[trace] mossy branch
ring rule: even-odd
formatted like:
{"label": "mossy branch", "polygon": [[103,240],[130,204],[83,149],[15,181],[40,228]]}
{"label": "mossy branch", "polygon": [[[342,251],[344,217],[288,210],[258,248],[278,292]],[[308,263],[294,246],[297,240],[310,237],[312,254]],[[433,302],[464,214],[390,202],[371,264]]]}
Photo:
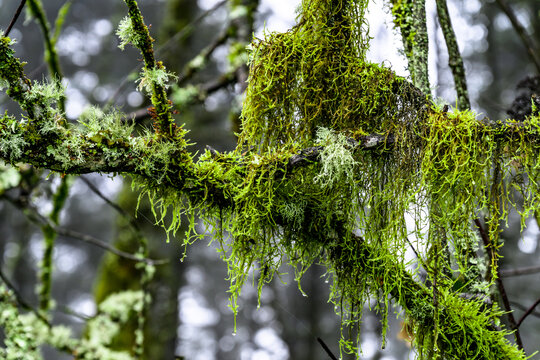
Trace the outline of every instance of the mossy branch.
{"label": "mossy branch", "polygon": [[[243,112],[243,128],[238,148],[232,152],[208,151],[195,163],[183,137],[168,142],[149,134],[132,136],[133,128],[121,122],[123,115],[92,109],[81,116],[79,127],[55,128],[52,115],[40,119],[39,127],[4,114],[0,122],[0,156],[12,162],[25,162],[65,173],[108,172],[129,174],[152,200],[158,221],[169,230],[177,230],[182,214],[189,212],[191,235],[195,235],[196,215],[219,232],[214,235],[221,243],[231,278],[231,306],[236,309],[239,293],[251,270],[259,270],[258,292],[286,260],[297,270],[297,280],[314,261],[325,265],[332,280],[332,302],[342,305],[343,325],[358,326],[365,302],[376,297],[385,330],[390,296],[404,307],[416,331],[418,352],[426,356],[435,352],[446,358],[524,359],[524,354],[505,340],[506,332],[497,328],[501,311],[454,289],[466,269],[457,265],[466,264],[466,254],[454,253],[455,263],[439,262],[429,250],[422,254],[431,279],[437,271],[436,289],[421,282],[406,270],[405,247],[410,244],[404,216],[412,211],[417,218],[413,233],[421,246],[429,249],[438,233],[457,249],[474,241],[469,224],[491,203],[485,189],[494,183],[490,168],[495,162],[508,168],[501,176],[503,186],[494,188],[506,208],[512,205],[507,186],[521,189],[523,217],[537,210],[540,199],[538,117],[532,116],[522,123],[479,121],[472,111],[449,111],[435,107],[417,88],[388,69],[365,61],[366,37],[362,30],[366,1],[303,1],[299,24],[286,34],[270,34],[252,45],[250,76]],[[0,56],[10,61],[0,65],[0,76],[8,76],[8,94],[28,102],[21,104],[35,112],[50,100],[45,96],[28,98],[15,86],[27,83],[21,69],[14,78],[1,68],[22,68],[7,45],[0,48]],[[438,212],[426,217],[423,209],[433,210],[430,201],[436,202]],[[142,45],[140,28],[129,41]],[[172,224],[165,224],[165,212],[172,207]],[[137,15],[130,7],[130,24],[135,29]],[[425,221],[440,233],[426,232],[422,225]],[[507,215],[502,211],[492,214],[497,222]],[[505,149],[500,155],[495,155],[495,148]]]}
{"label": "mossy branch", "polygon": [[425,0],[390,0],[392,8],[392,13],[394,17],[394,23],[400,30],[410,73],[413,84],[422,90],[423,94],[430,95],[431,92],[429,83],[428,68],[428,36],[426,20]]}
{"label": "mossy branch", "polygon": [[[45,60],[49,67],[51,79],[57,84],[59,91],[63,91],[61,82],[63,77],[60,66],[59,58],[56,49],[56,44],[57,36],[52,37],[50,25],[46,17],[41,0],[28,0],[28,6],[31,13],[36,19],[41,29],[45,45]],[[63,97],[59,102],[60,112],[65,113],[65,103]],[[55,32],[59,32],[62,21],[60,21],[57,25]],[[67,12],[67,8],[60,11]]]}
{"label": "mossy branch", "polygon": [[457,94],[457,108],[460,110],[465,110],[470,108],[470,103],[467,88],[466,76],[462,58],[459,49],[451,21],[447,5],[446,0],[438,0],[436,3],[438,17],[448,50],[449,60],[449,64],[454,80],[455,87]]}
{"label": "mossy branch", "polygon": [[[160,62],[155,60],[153,46],[152,44],[154,40],[150,35],[148,28],[145,24],[136,0],[124,0],[128,7],[128,13],[131,24],[131,28],[127,28],[127,37],[121,40],[130,42],[141,52],[145,66],[144,67],[147,75],[159,72],[165,73],[165,66]],[[156,81],[157,79],[149,75],[148,80],[151,91],[151,100],[154,107],[157,119],[157,125],[158,135],[168,139],[173,139],[181,135],[178,134],[179,130],[175,127],[171,112],[171,106],[167,97],[166,88],[163,81]]]}

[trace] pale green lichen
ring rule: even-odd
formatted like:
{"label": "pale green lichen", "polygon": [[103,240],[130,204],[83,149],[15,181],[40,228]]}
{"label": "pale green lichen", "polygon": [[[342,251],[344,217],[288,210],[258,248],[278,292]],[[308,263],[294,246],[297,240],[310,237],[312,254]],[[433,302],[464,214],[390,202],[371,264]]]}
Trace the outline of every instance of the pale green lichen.
{"label": "pale green lichen", "polygon": [[108,346],[112,341],[123,325],[135,314],[140,313],[144,306],[144,292],[128,290],[110,295],[99,305],[99,314],[87,322],[87,336],[83,339],[79,348],[85,355],[82,359],[90,359],[133,360],[132,356],[125,352],[109,350]]}
{"label": "pale green lichen", "polygon": [[84,110],[78,119],[78,123],[81,125],[81,133],[98,143],[106,140],[109,141],[117,139],[124,139],[129,137],[133,133],[134,125],[131,121],[125,121],[125,115],[118,111],[114,110],[106,113],[98,107],[90,106]]}
{"label": "pale green lichen", "polygon": [[144,68],[141,72],[138,80],[138,84],[137,89],[140,91],[145,90],[147,94],[152,94],[154,85],[162,86],[165,89],[169,88],[170,82],[177,79],[178,77],[172,73],[167,71],[163,68],[156,68],[150,69]]}
{"label": "pale green lichen", "polygon": [[354,170],[356,163],[351,150],[351,145],[345,136],[322,127],[317,130],[317,135],[316,144],[322,145],[323,149],[320,153],[322,167],[320,173],[314,179],[315,183],[319,183],[324,187],[331,187],[337,183],[347,183],[352,181],[354,176]]}
{"label": "pale green lichen", "polygon": [[128,320],[131,312],[141,312],[144,305],[144,301],[143,301],[145,294],[141,291],[133,291],[129,290],[116,293],[111,295],[99,305],[99,310],[103,313],[118,321],[123,323]]}
{"label": "pale green lichen", "polygon": [[2,153],[4,157],[9,158],[14,162],[21,157],[24,152],[29,144],[25,139],[24,134],[11,134],[7,137],[0,138],[0,153]]}
{"label": "pale green lichen", "polygon": [[55,105],[62,100],[65,96],[65,87],[63,86],[59,87],[57,82],[52,83],[45,81],[40,82],[34,81],[31,91],[25,93],[26,100],[31,101],[39,100],[43,101],[46,106],[51,106]]}
{"label": "pale green lichen", "polygon": [[125,45],[131,44],[135,47],[139,46],[141,42],[141,38],[139,34],[134,31],[132,22],[130,18],[127,16],[120,21],[116,34],[120,39],[120,44],[117,46],[124,51]]}
{"label": "pale green lichen", "polygon": [[229,13],[229,17],[231,21],[247,16],[249,14],[249,10],[246,6],[240,5],[236,5],[231,7],[231,9]]}
{"label": "pale green lichen", "polygon": [[20,173],[17,169],[12,166],[7,165],[0,161],[0,193],[6,190],[18,185],[22,177]]}
{"label": "pale green lichen", "polygon": [[41,355],[38,348],[39,344],[34,336],[32,332],[33,328],[24,323],[20,316],[17,308],[13,303],[10,292],[2,285],[0,285],[0,325],[2,326],[5,336],[3,340],[4,344],[4,355],[6,360],[17,360],[21,359],[36,360],[42,359]]}

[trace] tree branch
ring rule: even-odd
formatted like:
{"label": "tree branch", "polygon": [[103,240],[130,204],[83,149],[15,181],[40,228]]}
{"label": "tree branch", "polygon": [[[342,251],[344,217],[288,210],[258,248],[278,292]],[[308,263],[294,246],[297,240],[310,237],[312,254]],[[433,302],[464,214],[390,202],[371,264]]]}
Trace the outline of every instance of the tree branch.
{"label": "tree branch", "polygon": [[540,52],[533,39],[533,38],[528,35],[526,30],[520,22],[511,7],[507,4],[505,0],[497,0],[497,2],[503,11],[509,19],[514,29],[518,34],[526,48],[528,56],[535,66],[540,75],[540,55],[538,55]]}
{"label": "tree branch", "polygon": [[[165,71],[162,63],[155,60],[152,42],[154,41],[149,32],[148,28],[145,24],[137,3],[135,0],[125,0],[129,10],[128,12],[134,32],[135,32],[137,39],[133,45],[141,51],[145,65],[146,71],[153,71],[157,70]],[[178,136],[171,113],[169,102],[164,85],[154,79],[146,79],[151,83],[152,93],[151,99],[155,109],[156,119],[158,123],[159,134],[165,138],[172,139]]]}
{"label": "tree branch", "polygon": [[23,308],[27,310],[32,312],[37,318],[41,320],[50,328],[51,325],[48,319],[41,313],[27,302],[26,301],[4,273],[0,266],[0,278],[6,286],[13,294],[18,304]]}
{"label": "tree branch", "polygon": [[[500,270],[497,266],[497,273],[495,281],[505,309],[507,311],[507,315],[510,326],[513,331],[514,329],[515,339],[519,349],[523,349],[523,345],[519,331],[518,325],[514,317],[512,308],[503,283],[500,274]],[[490,253],[493,246],[484,228],[478,219],[474,219],[475,223],[478,229],[484,244],[484,246],[489,255],[490,261],[490,265],[493,261],[493,257],[498,255]]]}
{"label": "tree branch", "polygon": [[120,257],[137,262],[141,262],[153,265],[162,265],[168,263],[169,259],[157,260],[142,257],[137,254],[128,253],[118,249],[107,243],[92,236],[58,226],[53,223],[47,218],[42,215],[34,208],[20,199],[15,199],[4,194],[1,196],[20,210],[27,214],[29,220],[40,226],[49,226],[59,235],[81,241],[94,245],[110,252]]}
{"label": "tree branch", "polygon": [[501,270],[501,277],[509,277],[525,275],[540,273],[540,266],[536,265],[538,266],[533,266],[514,269]]}
{"label": "tree branch", "polygon": [[322,347],[330,358],[333,360],[338,360],[338,359],[331,351],[324,341],[319,337],[317,337],[317,340]]}
{"label": "tree branch", "polygon": [[459,49],[449,13],[446,0],[436,0],[439,21],[444,36],[448,51],[449,59],[449,65],[453,75],[457,96],[457,106],[459,110],[465,110],[470,108],[470,103],[467,88],[466,76],[462,58]]}
{"label": "tree branch", "polygon": [[540,303],[540,298],[536,300],[522,316],[519,320],[516,325],[517,328],[519,328],[522,323],[534,310]]}
{"label": "tree branch", "polygon": [[425,0],[391,0],[392,8],[392,13],[394,17],[394,23],[400,30],[405,52],[408,62],[409,71],[414,85],[427,95],[431,93],[429,84],[428,67],[428,35],[426,21]]}
{"label": "tree branch", "polygon": [[6,30],[4,35],[7,36],[8,36],[21,13],[23,9],[26,2],[26,0],[21,0],[21,1],[11,21]]}

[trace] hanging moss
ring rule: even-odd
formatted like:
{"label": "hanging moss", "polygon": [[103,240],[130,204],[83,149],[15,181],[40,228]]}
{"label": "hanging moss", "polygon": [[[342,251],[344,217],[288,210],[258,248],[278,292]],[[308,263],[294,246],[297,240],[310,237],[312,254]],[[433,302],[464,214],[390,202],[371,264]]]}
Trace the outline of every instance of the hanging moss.
{"label": "hanging moss", "polygon": [[[358,326],[366,301],[375,298],[382,316],[384,337],[390,297],[399,301],[415,325],[419,353],[454,358],[505,358],[494,354],[492,346],[503,348],[500,353],[521,359],[523,355],[504,339],[505,331],[485,330],[480,339],[466,335],[498,319],[501,311],[480,302],[468,302],[457,295],[462,292],[487,294],[489,287],[478,271],[471,271],[469,265],[476,262],[477,236],[470,228],[473,220],[485,214],[493,225],[506,217],[506,210],[494,214],[493,195],[485,191],[494,181],[492,167],[495,161],[507,165],[519,152],[508,151],[497,157],[495,149],[505,142],[511,147],[532,146],[518,137],[502,136],[516,129],[505,123],[497,126],[479,121],[475,113],[444,110],[431,106],[426,98],[390,70],[366,61],[364,55],[368,45],[363,24],[366,3],[361,1],[303,1],[297,26],[286,33],[271,33],[253,43],[250,61],[250,78],[243,110],[243,124],[237,156],[243,155],[245,179],[239,184],[233,207],[220,214],[221,225],[233,235],[226,247],[234,309],[237,305],[237,296],[251,269],[258,269],[259,286],[270,280],[285,259],[297,270],[297,280],[314,261],[325,265],[332,280],[332,300],[336,305],[345,326]],[[417,260],[436,288],[405,279],[405,252],[410,245],[409,237],[414,238],[414,247],[427,250]],[[320,146],[319,160],[292,172],[287,161],[301,149]],[[392,138],[392,147],[376,151],[357,151],[358,142],[368,133]],[[356,342],[343,339],[343,351],[354,351]],[[405,215],[410,215],[417,223],[413,230],[406,227]],[[499,195],[506,199],[508,192],[503,184]],[[491,264],[490,270],[495,274],[496,264]],[[456,346],[460,340],[466,349]],[[495,228],[490,232],[494,236],[499,230]]]}
{"label": "hanging moss", "polygon": [[[383,337],[386,331],[386,319],[391,299],[403,308],[414,335],[420,357],[447,359],[525,359],[525,355],[506,340],[507,331],[499,327],[501,311],[486,300],[497,274],[500,226],[511,208],[516,208],[524,219],[540,209],[538,116],[531,116],[520,123],[510,120],[497,123],[479,119],[475,113],[436,107],[422,92],[390,70],[365,60],[368,41],[364,18],[367,0],[303,0],[296,26],[284,34],[271,33],[253,42],[250,57],[250,73],[237,149],[229,154],[208,150],[196,163],[186,149],[185,131],[179,130],[171,141],[152,134],[131,138],[116,125],[105,130],[89,121],[86,132],[72,127],[64,139],[78,139],[78,149],[86,145],[104,165],[89,170],[118,168],[135,176],[135,182],[150,198],[158,221],[170,231],[178,230],[181,214],[189,215],[191,234],[186,244],[201,236],[194,231],[197,217],[214,231],[230,273],[232,308],[237,311],[240,291],[251,273],[257,278],[259,292],[285,262],[291,264],[297,280],[314,263],[325,265],[331,285],[331,298],[343,322],[342,351],[356,352],[363,308],[374,299],[383,321]],[[16,121],[5,115],[0,149],[6,157],[13,154],[14,138],[28,147],[33,145]],[[5,57],[12,65],[0,66],[0,74],[8,80],[10,95],[23,99],[30,86],[7,73],[10,66],[22,71],[6,44],[0,43],[0,58]],[[470,224],[485,218],[489,276],[469,268],[483,261],[476,256],[478,239]],[[76,169],[94,158],[83,152],[73,160],[65,157],[52,159],[64,169]],[[405,252],[412,246],[419,258],[407,262]],[[173,207],[173,223],[165,224],[165,211]],[[427,281],[420,281],[415,271],[426,273]],[[158,135],[164,129],[157,124]]]}

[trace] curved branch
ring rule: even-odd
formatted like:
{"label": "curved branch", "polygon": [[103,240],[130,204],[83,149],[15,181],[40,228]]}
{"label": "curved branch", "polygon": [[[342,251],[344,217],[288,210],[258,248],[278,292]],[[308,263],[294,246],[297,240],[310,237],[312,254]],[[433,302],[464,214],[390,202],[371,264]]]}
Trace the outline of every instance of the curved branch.
{"label": "curved branch", "polygon": [[101,248],[123,258],[137,262],[141,262],[153,265],[162,265],[168,263],[168,259],[160,260],[145,258],[138,255],[125,252],[116,248],[109,244],[90,235],[85,234],[62,227],[55,224],[49,219],[42,215],[34,208],[20,199],[14,199],[4,194],[2,197],[9,201],[12,204],[22,211],[30,211],[27,214],[29,220],[40,226],[49,226],[56,234],[88,243]]}

